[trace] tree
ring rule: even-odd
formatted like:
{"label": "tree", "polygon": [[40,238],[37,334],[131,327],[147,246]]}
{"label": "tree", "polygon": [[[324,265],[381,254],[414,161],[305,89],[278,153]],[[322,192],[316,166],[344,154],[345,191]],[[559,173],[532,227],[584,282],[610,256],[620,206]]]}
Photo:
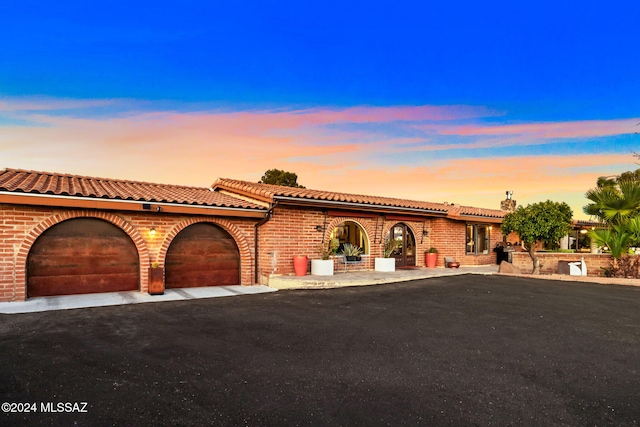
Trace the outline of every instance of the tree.
{"label": "tree", "polygon": [[264,174],[259,182],[260,183],[270,184],[284,186],[299,188],[307,188],[297,183],[298,175],[295,173],[277,169],[269,169]]}
{"label": "tree", "polygon": [[640,169],[626,172],[612,178],[599,178],[595,188],[589,190],[585,195],[591,202],[583,208],[584,212],[599,219],[607,226],[603,229],[596,229],[589,231],[588,235],[600,245],[609,248],[613,257],[609,274],[616,276],[620,275],[625,277],[631,274],[637,277],[637,262],[632,262],[627,255],[629,247],[640,245]]}
{"label": "tree", "polygon": [[536,244],[539,242],[556,242],[561,238],[569,233],[572,228],[572,212],[569,206],[564,202],[555,202],[548,200],[547,201],[528,205],[525,207],[520,206],[513,212],[506,215],[501,226],[502,233],[506,235],[512,232],[516,232],[525,244],[533,263],[533,267],[532,274],[539,274],[541,266],[539,258],[536,253]]}
{"label": "tree", "polygon": [[632,218],[640,214],[640,180],[639,175],[640,169],[633,172],[626,172],[618,176],[613,179],[600,177],[595,188],[588,190],[585,197],[592,202],[582,208],[586,214],[596,217],[609,225],[616,226],[625,224]]}

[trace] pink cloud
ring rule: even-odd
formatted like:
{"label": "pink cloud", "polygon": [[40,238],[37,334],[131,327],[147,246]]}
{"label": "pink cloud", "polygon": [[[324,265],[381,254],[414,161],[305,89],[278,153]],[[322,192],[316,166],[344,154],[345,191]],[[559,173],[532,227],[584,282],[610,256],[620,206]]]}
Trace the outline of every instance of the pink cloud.
{"label": "pink cloud", "polygon": [[[633,127],[640,119],[497,126],[459,126],[443,123],[429,125],[431,142],[418,137],[393,137],[372,131],[321,126],[330,123],[363,123],[369,121],[437,120],[457,119],[479,113],[477,109],[418,107],[355,107],[347,109],[313,109],[293,111],[222,112],[179,113],[171,112],[130,112],[126,115],[100,119],[25,113],[30,120],[46,125],[40,127],[4,126],[0,135],[0,148],[3,154],[1,166],[166,183],[207,186],[220,176],[257,181],[266,169],[277,168],[296,171],[304,185],[313,188],[442,202],[446,201],[496,209],[506,190],[513,190],[518,201],[524,204],[547,198],[572,200],[574,212],[580,214],[584,192],[593,186],[598,175],[613,173],[636,168],[630,154],[615,155],[512,157],[485,159],[460,158],[455,160],[433,161],[416,166],[410,153],[404,165],[385,166],[384,161],[370,159],[390,153],[417,150],[457,148],[476,148],[512,144],[516,139],[556,137],[560,135],[602,136]],[[483,138],[466,144],[447,145],[437,142],[437,133],[476,136]],[[36,104],[26,104],[23,111],[38,109]]]}
{"label": "pink cloud", "polygon": [[480,125],[454,126],[440,131],[441,134],[470,136],[475,135],[528,135],[540,138],[564,138],[593,137],[634,133],[634,127],[640,119],[636,118],[635,119],[613,120],[600,120],[542,123],[536,123],[492,126]]}

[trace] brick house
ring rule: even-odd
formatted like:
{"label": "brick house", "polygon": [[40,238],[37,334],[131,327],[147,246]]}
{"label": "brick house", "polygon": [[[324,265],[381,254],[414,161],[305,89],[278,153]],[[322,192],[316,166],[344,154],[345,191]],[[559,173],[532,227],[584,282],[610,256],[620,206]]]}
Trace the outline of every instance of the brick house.
{"label": "brick house", "polygon": [[198,286],[267,284],[272,275],[293,273],[292,256],[299,255],[318,258],[318,247],[335,238],[340,244],[352,243],[364,248],[365,267],[372,268],[374,258],[381,256],[384,240],[391,236],[402,241],[402,247],[394,256],[398,267],[425,266],[424,253],[430,246],[439,249],[438,265],[443,266],[443,256],[453,257],[463,265],[495,264],[496,256],[492,249],[496,242],[504,240],[499,228],[504,211],[399,199],[284,187],[221,178],[210,188],[179,186],[11,169],[0,170],[0,301],[22,301],[29,297],[135,290],[149,292],[150,276],[160,277],[160,285],[169,288]]}
{"label": "brick house", "polygon": [[499,227],[506,211],[382,197],[350,194],[286,187],[228,179],[220,179],[211,187],[214,191],[270,208],[268,214],[257,229],[257,257],[256,282],[266,284],[272,274],[293,274],[292,256],[305,255],[311,258],[319,258],[319,247],[327,245],[331,239],[338,239],[340,243],[351,243],[363,248],[365,267],[373,269],[374,257],[382,257],[384,241],[390,236],[402,240],[402,247],[395,255],[397,268],[426,266],[424,254],[431,246],[439,249],[438,266],[444,266],[444,257],[452,257],[463,265],[482,265],[496,263],[496,255],[493,251],[496,242],[504,240]]}
{"label": "brick house", "polygon": [[254,236],[255,225],[265,216],[267,208],[203,188],[168,185],[8,169],[0,171],[0,301],[22,301],[29,297],[134,290],[148,292],[150,266],[155,262],[163,272],[166,287],[207,286],[213,284],[253,284]]}

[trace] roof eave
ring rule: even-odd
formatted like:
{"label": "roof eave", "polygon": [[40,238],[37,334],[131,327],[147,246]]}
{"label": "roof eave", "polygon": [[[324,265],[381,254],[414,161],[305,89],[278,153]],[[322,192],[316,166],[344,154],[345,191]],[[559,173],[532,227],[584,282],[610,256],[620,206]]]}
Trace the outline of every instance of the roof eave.
{"label": "roof eave", "polygon": [[370,204],[351,202],[312,199],[286,196],[274,196],[273,199],[281,205],[310,206],[324,208],[348,208],[351,210],[374,211],[384,213],[399,213],[408,215],[425,216],[447,216],[447,211],[442,211],[433,209],[409,208],[404,207]]}
{"label": "roof eave", "polygon": [[[263,218],[267,210],[262,208],[248,208],[225,206],[197,205],[177,203],[155,202],[140,200],[107,199],[103,198],[53,195],[36,193],[24,193],[5,191],[0,191],[0,204],[17,204],[37,206],[65,207],[90,209],[136,211],[141,212],[158,212],[202,215],[229,216],[256,218]],[[145,205],[149,205],[150,209],[145,209]]]}

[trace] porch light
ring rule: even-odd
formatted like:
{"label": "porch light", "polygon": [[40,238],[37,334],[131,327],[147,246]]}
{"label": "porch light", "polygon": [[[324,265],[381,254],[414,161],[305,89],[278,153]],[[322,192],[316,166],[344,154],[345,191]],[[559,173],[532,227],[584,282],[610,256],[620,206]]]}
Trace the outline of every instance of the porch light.
{"label": "porch light", "polygon": [[315,227],[316,231],[321,232],[325,229],[324,228],[322,225],[316,225]]}
{"label": "porch light", "polygon": [[588,230],[584,229],[581,229],[580,232],[580,234],[587,234]]}
{"label": "porch light", "polygon": [[155,236],[156,232],[155,228],[153,227],[151,227],[150,230],[150,234],[151,236]]}

